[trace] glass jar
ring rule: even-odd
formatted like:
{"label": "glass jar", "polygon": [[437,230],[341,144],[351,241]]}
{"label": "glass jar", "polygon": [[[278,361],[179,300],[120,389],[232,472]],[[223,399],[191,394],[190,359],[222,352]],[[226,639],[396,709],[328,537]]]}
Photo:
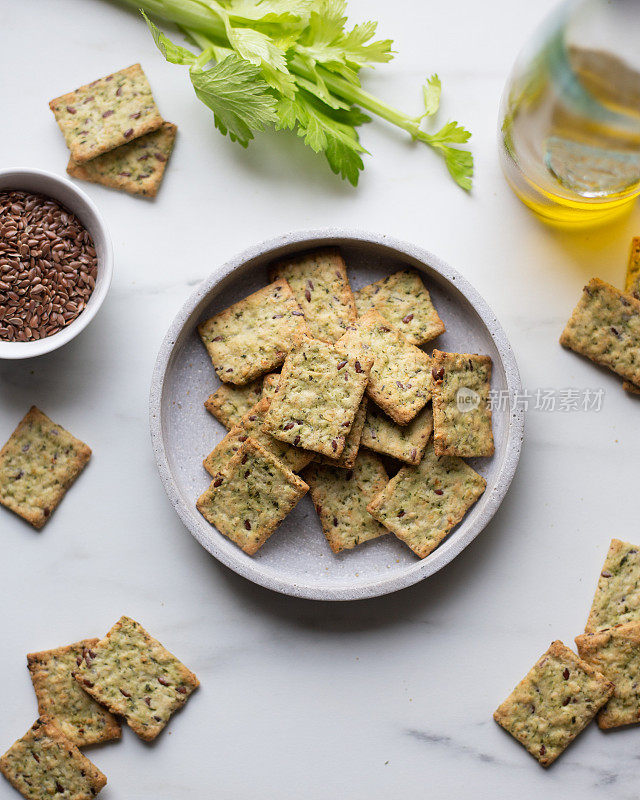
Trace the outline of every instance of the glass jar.
{"label": "glass jar", "polygon": [[518,58],[503,93],[499,122],[499,143],[501,163],[508,182],[521,200],[546,220],[564,224],[588,224],[626,208],[640,193],[640,4],[640,0],[570,0],[561,5],[543,24]]}

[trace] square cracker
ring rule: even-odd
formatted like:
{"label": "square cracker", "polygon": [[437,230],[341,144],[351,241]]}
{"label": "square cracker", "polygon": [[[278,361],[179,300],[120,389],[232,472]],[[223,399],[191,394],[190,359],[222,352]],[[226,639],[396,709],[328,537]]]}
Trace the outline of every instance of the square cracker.
{"label": "square cracker", "polygon": [[29,800],[48,800],[52,797],[68,798],[68,800],[92,800],[107,783],[106,777],[62,733],[49,717],[44,716],[39,718],[26,734],[14,743],[0,759],[0,771],[16,790]]}
{"label": "square cracker", "polygon": [[175,125],[164,121],[161,128],[138,138],[87,162],[78,165],[71,157],[67,166],[67,173],[73,177],[127,192],[131,194],[149,197],[155,197],[162,181],[166,166],[174,145],[177,129]]}
{"label": "square cracker", "polygon": [[584,287],[583,294],[560,338],[560,343],[597,363],[610,369],[635,384],[640,384],[640,301],[595,277]]}
{"label": "square cracker", "polygon": [[403,541],[422,559],[430,554],[462,519],[470,507],[479,499],[486,487],[486,481],[460,458],[449,456],[438,457],[430,444],[419,465],[403,467],[369,505],[368,510],[374,517]]}
{"label": "square cracker", "polygon": [[640,622],[632,622],[599,632],[579,635],[575,640],[580,657],[589,663],[616,686],[613,695],[605,707],[598,714],[597,721],[600,728],[606,729],[640,722]]}
{"label": "square cracker", "polygon": [[198,332],[211,358],[215,371],[223,382],[243,385],[283,364],[295,333],[309,333],[304,316],[287,282],[283,280],[277,280],[198,325]]}
{"label": "square cracker", "polygon": [[492,414],[489,402],[492,362],[489,356],[471,354],[451,353],[434,350],[432,356],[432,394],[434,437],[434,448],[437,455],[453,455],[461,457],[491,456],[494,452],[494,443],[492,431]]}
{"label": "square cracker", "polygon": [[598,582],[591,609],[585,629],[586,633],[599,631],[619,624],[640,621],[640,554],[638,546],[613,538],[611,542]]}
{"label": "square cracker", "polygon": [[229,430],[239,423],[243,416],[248,413],[261,398],[263,391],[263,380],[261,378],[243,386],[235,386],[231,384],[223,384],[204,401],[205,408],[225,427]]}
{"label": "square cracker", "polygon": [[360,448],[362,433],[366,418],[368,403],[367,398],[364,396],[357,411],[352,425],[346,439],[344,448],[339,458],[335,459],[324,456],[314,453],[313,460],[319,463],[344,469],[353,469]]}
{"label": "square cracker", "polygon": [[205,519],[236,544],[247,554],[252,555],[263,545],[308,490],[308,485],[250,437],[237,452],[221,474],[216,476],[207,490],[197,501],[196,506]]}
{"label": "square cracker", "polygon": [[81,164],[145,134],[159,129],[164,124],[155,103],[149,84],[140,64],[135,64],[127,68],[99,79],[72,92],[50,101],[49,105],[64,136],[74,162]]}
{"label": "square cracker", "polygon": [[91,456],[90,448],[54,422],[33,405],[15,430],[0,452],[0,502],[37,528],[42,528],[71,485],[83,469]]}
{"label": "square cracker", "polygon": [[351,289],[344,260],[337,248],[326,248],[281,260],[270,268],[270,280],[285,279],[289,283],[304,315],[312,336],[325,342],[334,343],[342,336],[348,324],[357,318],[353,293]]}
{"label": "square cracker", "polygon": [[344,450],[346,441],[361,403],[371,368],[371,359],[337,350],[334,346],[309,337],[298,337],[285,361],[278,387],[265,418],[264,429],[278,439],[331,458],[339,458]]}
{"label": "square cracker", "polygon": [[359,352],[374,359],[366,394],[396,422],[402,425],[407,424],[424,407],[431,397],[430,390],[431,358],[417,347],[409,343],[376,309],[372,309],[354,323],[335,346],[342,352]]}
{"label": "square cracker", "polygon": [[594,717],[597,712],[610,698],[614,688],[612,683],[589,664],[579,658],[560,641],[554,641],[525,677],[494,713],[494,720],[523,745],[544,767],[549,766],[566,748]]}
{"label": "square cracker", "polygon": [[432,303],[429,293],[418,274],[409,270],[403,270],[390,275],[355,292],[355,301],[358,315],[362,316],[372,308],[377,308],[384,318],[398,329],[409,342],[416,345],[423,344],[445,332],[445,326]]}
{"label": "square cracker", "polygon": [[271,403],[270,398],[262,398],[231,430],[216,446],[212,452],[204,459],[203,466],[212,477],[222,472],[232,458],[238,451],[246,440],[250,437],[270,453],[287,468],[297,472],[302,469],[311,461],[313,454],[276,439],[263,429],[265,417]]}
{"label": "square cracker", "polygon": [[172,714],[184,705],[189,696],[198,686],[199,682],[195,675],[138,623],[129,617],[123,616],[111,629],[106,636],[91,648],[91,653],[86,649],[80,665],[72,674],[84,690],[113,713],[124,717],[136,734],[146,741],[151,741],[162,731]]}
{"label": "square cracker", "polygon": [[367,505],[384,487],[389,480],[382,462],[374,455],[363,450],[356,458],[353,470],[346,470],[324,465],[312,464],[305,470],[304,477],[309,486],[310,493],[324,533],[332,551],[336,553],[346,549],[351,549],[362,543],[379,537],[389,532],[368,513]]}
{"label": "square cracker", "polygon": [[72,676],[72,672],[78,667],[86,651],[91,655],[99,639],[87,639],[69,645],[50,650],[27,654],[27,662],[38,703],[39,715],[50,717],[63,734],[76,746],[81,747],[120,738],[122,729],[115,717],[83,691]]}
{"label": "square cracker", "polygon": [[397,425],[379,409],[370,403],[362,433],[361,445],[371,450],[397,459],[414,466],[420,463],[433,431],[433,415],[431,406],[428,406],[418,413],[411,422],[404,426]]}

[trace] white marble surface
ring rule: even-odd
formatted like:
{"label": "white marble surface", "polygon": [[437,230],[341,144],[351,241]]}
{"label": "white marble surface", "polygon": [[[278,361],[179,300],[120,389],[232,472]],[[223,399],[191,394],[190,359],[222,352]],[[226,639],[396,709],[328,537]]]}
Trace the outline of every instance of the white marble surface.
{"label": "white marble surface", "polygon": [[[29,362],[0,364],[0,438],[4,439],[32,402],[91,444],[95,458],[48,525],[37,533],[4,510],[0,515],[1,552],[0,749],[23,733],[37,714],[24,653],[103,633],[123,612],[136,617],[198,673],[203,686],[152,747],[125,730],[122,743],[92,749],[90,756],[110,778],[104,799],[170,800],[180,797],[383,800],[403,797],[636,798],[640,732],[628,729],[605,735],[592,725],[551,770],[545,772],[491,720],[491,712],[554,637],[569,643],[583,627],[599,568],[612,535],[637,541],[638,402],[624,395],[616,379],[557,346],[558,334],[586,279],[595,274],[620,284],[630,237],[640,231],[640,212],[596,232],[565,234],[543,228],[512,196],[499,173],[493,136],[499,93],[519,45],[552,2],[436,2],[351,0],[353,18],[376,17],[401,54],[368,78],[366,85],[408,109],[418,109],[420,80],[436,69],[444,81],[444,115],[456,115],[473,130],[477,188],[470,198],[454,187],[433,155],[377,123],[362,134],[372,156],[357,192],[339,182],[301,146],[281,136],[263,136],[246,153],[214,132],[207,110],[194,100],[182,69],[164,64],[136,17],[101,0],[3,1],[0,5],[2,166],[29,165],[63,173],[68,154],[46,102],[84,81],[140,60],[149,76],[163,115],[180,125],[179,141],[159,198],[154,204],[84,184],[106,216],[116,247],[116,278],[103,310],[85,333],[61,351]],[[253,586],[216,564],[187,533],[167,503],[152,459],[147,422],[147,398],[152,365],[165,328],[194,285],[221,261],[253,242],[290,230],[336,224],[388,232],[434,250],[466,275],[495,309],[513,343],[527,389],[604,386],[606,395],[601,413],[529,413],[523,458],[509,494],[491,525],[454,563],[427,582],[390,597],[353,604],[332,605],[292,600]],[[1,800],[16,796],[2,781]]]}

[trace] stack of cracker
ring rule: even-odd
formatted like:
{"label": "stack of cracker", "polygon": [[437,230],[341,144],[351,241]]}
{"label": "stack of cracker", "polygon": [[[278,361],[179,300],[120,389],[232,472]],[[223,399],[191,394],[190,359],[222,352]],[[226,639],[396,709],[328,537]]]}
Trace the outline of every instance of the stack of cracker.
{"label": "stack of cracker", "polygon": [[[446,330],[418,273],[403,270],[353,292],[342,255],[333,247],[282,259],[270,269],[271,284],[200,323],[197,329],[222,385],[205,402],[205,407],[230,431],[203,461],[212,483],[195,504],[205,519],[250,555],[254,555],[303,496],[309,491],[331,551],[347,550],[392,532],[422,559],[434,550],[482,494],[487,483],[463,458],[492,455],[493,443],[490,403],[491,358],[474,354],[435,352],[430,356],[422,347]],[[461,390],[474,400],[467,409],[458,403]]]}
{"label": "stack of cracker", "polygon": [[596,591],[584,633],[575,638],[579,657],[559,641],[555,641],[494,714],[494,719],[511,734],[544,766],[550,765],[595,716],[600,729],[608,729],[640,722],[640,548],[613,538],[600,575]]}
{"label": "stack of cracker", "polygon": [[145,741],[151,741],[162,731],[175,711],[181,708],[199,683],[195,675],[133,619],[123,616],[102,639],[87,639],[51,650],[27,654],[27,661],[37,700],[39,717],[27,733],[0,758],[0,771],[27,800],[39,800],[58,795],[76,800],[90,800],[106,785],[107,779],[78,749],[119,739],[121,735],[120,718],[124,718],[135,733]]}
{"label": "stack of cracker", "polygon": [[149,84],[139,63],[90,83],[51,101],[50,105],[71,153],[67,171],[71,176],[138,195],[153,197],[157,194],[176,136],[177,126],[163,120],[156,106]]}
{"label": "stack of cracker", "polygon": [[635,237],[632,242],[623,292],[595,277],[584,287],[582,296],[560,338],[562,345],[613,371],[623,378],[623,388],[633,394],[640,394],[640,237]]}

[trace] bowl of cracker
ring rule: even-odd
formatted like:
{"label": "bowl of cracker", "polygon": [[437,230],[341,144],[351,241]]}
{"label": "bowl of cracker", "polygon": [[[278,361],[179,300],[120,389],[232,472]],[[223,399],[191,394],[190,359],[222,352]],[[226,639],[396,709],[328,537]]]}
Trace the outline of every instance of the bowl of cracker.
{"label": "bowl of cracker", "polygon": [[524,417],[514,402],[522,385],[513,351],[492,310],[460,273],[426,250],[382,235],[337,229],[288,234],[250,248],[213,272],[194,292],[169,326],[155,365],[150,398],[151,435],[157,464],[169,500],[194,538],[223,564],[251,581],[284,594],[320,600],[351,600],[388,594],[427,578],[450,562],[486,527],[506,494],[520,457]]}

